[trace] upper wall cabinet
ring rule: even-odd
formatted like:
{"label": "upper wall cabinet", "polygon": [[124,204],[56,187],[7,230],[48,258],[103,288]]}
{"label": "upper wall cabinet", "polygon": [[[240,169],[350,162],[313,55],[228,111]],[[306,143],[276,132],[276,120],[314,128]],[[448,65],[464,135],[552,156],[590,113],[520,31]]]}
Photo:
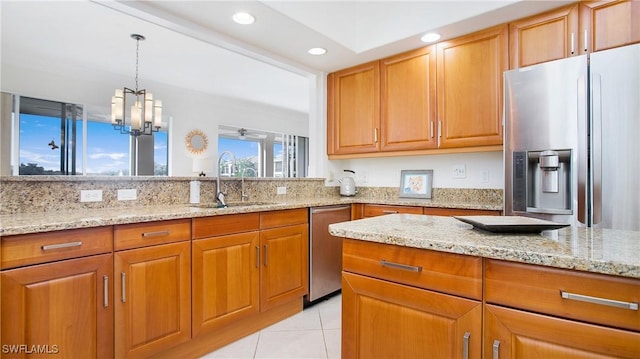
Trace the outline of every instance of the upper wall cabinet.
{"label": "upper wall cabinet", "polygon": [[508,33],[506,24],[448,41],[437,44],[437,108],[440,138],[438,147],[445,148],[502,145],[503,141],[502,122],[502,75],[508,66]]}
{"label": "upper wall cabinet", "polygon": [[581,35],[582,53],[599,51],[607,49],[640,42],[640,1],[635,0],[615,1],[607,0],[609,1],[589,1],[580,3],[580,27],[582,30]]}
{"label": "upper wall cabinet", "polygon": [[551,11],[516,21],[509,24],[509,46],[510,68],[513,69],[581,54],[579,47],[579,18],[578,3]]}
{"label": "upper wall cabinet", "polygon": [[380,138],[382,151],[417,150],[437,148],[437,141],[435,132],[436,100],[436,55],[435,46],[427,47],[397,55],[380,61],[381,73],[381,111]]}
{"label": "upper wall cabinet", "polygon": [[628,0],[618,1],[589,1],[581,2],[540,14],[515,21],[509,24],[509,42],[510,68],[514,69],[540,63],[612,48],[640,42],[640,1],[632,1]]}
{"label": "upper wall cabinet", "polygon": [[327,80],[328,98],[327,146],[329,155],[364,153],[375,152],[379,151],[379,144],[377,140],[380,120],[380,85],[379,76],[380,72],[378,60],[329,74]]}

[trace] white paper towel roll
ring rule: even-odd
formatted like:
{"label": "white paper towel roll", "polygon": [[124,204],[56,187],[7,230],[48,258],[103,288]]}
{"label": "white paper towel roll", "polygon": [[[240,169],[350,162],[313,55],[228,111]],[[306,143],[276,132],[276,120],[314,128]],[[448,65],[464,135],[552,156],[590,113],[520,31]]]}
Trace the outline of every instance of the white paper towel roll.
{"label": "white paper towel roll", "polygon": [[190,181],[190,203],[192,204],[196,204],[200,203],[200,181]]}

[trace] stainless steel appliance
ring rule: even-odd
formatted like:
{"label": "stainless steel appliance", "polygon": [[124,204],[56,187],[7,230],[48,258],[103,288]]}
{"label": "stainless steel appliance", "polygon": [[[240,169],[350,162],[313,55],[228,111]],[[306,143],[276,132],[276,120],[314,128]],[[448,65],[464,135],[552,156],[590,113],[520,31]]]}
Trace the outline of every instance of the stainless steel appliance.
{"label": "stainless steel appliance", "polygon": [[505,215],[522,215],[582,226],[635,230],[640,230],[640,44],[637,44],[508,71],[504,73],[505,98]]}
{"label": "stainless steel appliance", "polygon": [[310,224],[311,230],[309,250],[310,250],[309,261],[309,294],[306,301],[311,302],[333,293],[341,289],[342,251],[342,239],[331,235],[328,231],[329,224],[350,221],[351,217],[351,205],[337,205],[331,206],[314,207],[310,209]]}

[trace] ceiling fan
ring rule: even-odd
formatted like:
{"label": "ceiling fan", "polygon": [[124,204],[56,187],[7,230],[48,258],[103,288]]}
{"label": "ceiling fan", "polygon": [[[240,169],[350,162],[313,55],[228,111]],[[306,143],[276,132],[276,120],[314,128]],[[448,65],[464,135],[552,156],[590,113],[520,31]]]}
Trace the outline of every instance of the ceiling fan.
{"label": "ceiling fan", "polygon": [[238,132],[238,139],[244,140],[247,139],[263,139],[267,137],[267,135],[265,134],[257,133],[253,133],[244,128],[240,128],[237,132]]}

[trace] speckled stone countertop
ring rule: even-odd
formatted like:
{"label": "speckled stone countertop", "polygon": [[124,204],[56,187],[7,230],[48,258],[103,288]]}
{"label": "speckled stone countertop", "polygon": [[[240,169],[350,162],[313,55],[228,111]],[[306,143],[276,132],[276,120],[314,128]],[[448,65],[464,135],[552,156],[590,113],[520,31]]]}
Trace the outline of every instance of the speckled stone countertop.
{"label": "speckled stone countertop", "polygon": [[477,229],[452,217],[447,217],[401,214],[383,216],[329,225],[329,232],[336,236],[389,244],[519,262],[547,266],[635,278],[640,278],[640,232],[587,228],[568,227],[557,230],[546,231],[539,234],[496,234]]}
{"label": "speckled stone countertop", "polygon": [[420,199],[369,199],[354,197],[327,196],[323,197],[295,199],[288,198],[269,201],[259,201],[260,204],[246,205],[237,202],[227,208],[215,208],[204,205],[177,204],[173,205],[160,205],[129,207],[116,207],[63,211],[55,210],[46,212],[0,215],[0,236],[34,233],[79,228],[95,227],[99,226],[187,218],[288,209],[342,204],[361,203],[431,207],[474,209],[501,210],[501,205],[493,203],[454,201],[443,200],[439,201]]}

